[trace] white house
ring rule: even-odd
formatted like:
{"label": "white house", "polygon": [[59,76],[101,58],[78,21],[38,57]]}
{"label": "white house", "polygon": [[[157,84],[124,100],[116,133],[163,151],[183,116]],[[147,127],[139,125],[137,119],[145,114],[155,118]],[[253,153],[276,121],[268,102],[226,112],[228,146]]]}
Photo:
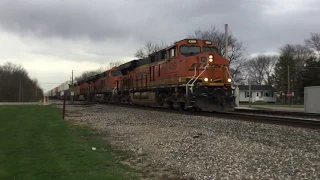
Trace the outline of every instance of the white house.
{"label": "white house", "polygon": [[[275,96],[276,89],[270,85],[251,85],[251,102],[262,101],[268,103],[275,103],[276,101],[276,94]],[[239,85],[239,102],[249,102],[249,86],[247,85]]]}

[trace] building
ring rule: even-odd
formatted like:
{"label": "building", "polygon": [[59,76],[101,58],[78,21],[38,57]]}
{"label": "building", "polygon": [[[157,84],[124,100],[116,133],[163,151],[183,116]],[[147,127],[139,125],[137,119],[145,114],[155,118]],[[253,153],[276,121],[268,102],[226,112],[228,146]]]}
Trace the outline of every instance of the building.
{"label": "building", "polygon": [[[276,101],[276,89],[270,85],[251,85],[251,102],[253,103],[258,101],[268,103],[275,103]],[[249,86],[247,85],[239,85],[239,102],[249,102]]]}
{"label": "building", "polygon": [[319,113],[320,115],[320,95],[319,97],[320,90],[320,86],[312,86],[308,87],[304,87],[304,111],[307,113]]}

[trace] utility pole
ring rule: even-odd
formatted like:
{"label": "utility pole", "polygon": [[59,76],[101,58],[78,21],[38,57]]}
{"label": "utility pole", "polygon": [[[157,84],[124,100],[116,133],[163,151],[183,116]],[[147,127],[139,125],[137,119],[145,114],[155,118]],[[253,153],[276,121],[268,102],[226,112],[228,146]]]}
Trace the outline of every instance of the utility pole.
{"label": "utility pole", "polygon": [[21,102],[21,81],[20,79],[19,92],[19,102]]}
{"label": "utility pole", "polygon": [[36,92],[36,102],[37,100],[37,84],[35,84]]}
{"label": "utility pole", "polygon": [[73,85],[73,69],[72,72],[72,79],[70,80],[72,80],[71,84]]}
{"label": "utility pole", "polygon": [[249,83],[248,81],[249,87],[249,107],[251,107],[251,79],[249,76]]}
{"label": "utility pole", "polygon": [[72,74],[71,83],[71,87],[72,91],[69,92],[73,94],[70,94],[71,96],[70,97],[72,105],[73,103],[73,95],[74,95],[73,88],[74,90],[73,85],[73,71],[72,69]]}
{"label": "utility pole", "polygon": [[225,59],[228,59],[228,24],[225,24]]}
{"label": "utility pole", "polygon": [[66,98],[66,94],[64,94],[64,95],[63,99],[64,97],[63,101],[63,105],[62,118],[64,121],[65,117],[65,106]]}
{"label": "utility pole", "polygon": [[[287,67],[288,71],[288,81],[287,79],[288,83],[288,89],[287,93],[291,92],[290,91],[290,76],[289,69],[289,65],[287,66],[288,68]],[[290,99],[288,99],[289,105],[290,103]],[[289,98],[289,97],[288,96],[288,98]]]}

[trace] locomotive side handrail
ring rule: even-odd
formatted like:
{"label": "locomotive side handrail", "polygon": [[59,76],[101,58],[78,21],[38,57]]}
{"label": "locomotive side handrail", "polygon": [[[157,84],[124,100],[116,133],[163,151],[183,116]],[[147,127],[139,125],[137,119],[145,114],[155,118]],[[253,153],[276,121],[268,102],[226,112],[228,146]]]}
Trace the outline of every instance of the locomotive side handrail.
{"label": "locomotive side handrail", "polygon": [[[195,72],[193,77],[187,82],[186,87],[186,96],[187,98],[189,93],[188,92],[189,83],[193,80],[196,75],[196,66],[195,68]],[[187,99],[187,105],[189,108],[189,102]],[[192,91],[194,90],[190,89],[192,93],[194,92]]]}
{"label": "locomotive side handrail", "polygon": [[195,73],[193,77],[188,81],[187,86],[190,82],[190,80],[191,82],[196,75],[196,66],[195,68]]}
{"label": "locomotive side handrail", "polygon": [[204,68],[204,69],[197,77],[196,79],[195,77],[195,79],[191,85],[192,86],[194,86],[195,81],[205,72],[207,67],[208,67],[208,63]]}
{"label": "locomotive side handrail", "polygon": [[193,80],[196,75],[196,66],[195,68],[195,73],[193,77],[187,82],[186,87],[186,95],[188,95],[188,89],[189,83]]}
{"label": "locomotive side handrail", "polygon": [[[209,64],[207,64],[202,72],[195,78],[194,78],[196,75],[196,66],[195,68],[195,72],[194,76],[190,79],[186,85],[186,97],[188,97],[188,87],[191,86],[190,91],[191,89],[191,93],[193,93],[193,87],[196,80],[205,72],[208,65]],[[193,107],[191,106],[190,106],[188,100],[187,101],[187,106],[189,107]],[[193,79],[195,80],[192,82],[192,84],[189,84]]]}

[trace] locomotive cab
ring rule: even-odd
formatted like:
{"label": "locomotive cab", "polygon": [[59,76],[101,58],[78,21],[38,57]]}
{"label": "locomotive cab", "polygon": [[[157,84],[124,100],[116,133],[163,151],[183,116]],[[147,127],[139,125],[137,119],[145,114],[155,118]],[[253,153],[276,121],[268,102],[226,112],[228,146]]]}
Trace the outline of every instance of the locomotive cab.
{"label": "locomotive cab", "polygon": [[186,76],[185,80],[183,84],[186,88],[186,107],[196,108],[207,111],[232,111],[235,106],[235,96],[233,95],[232,84],[229,67],[229,61],[220,55],[219,54],[219,48],[210,41],[202,40],[187,39],[176,43],[177,55],[177,59],[180,63],[180,68],[185,70],[180,72],[180,76]]}

